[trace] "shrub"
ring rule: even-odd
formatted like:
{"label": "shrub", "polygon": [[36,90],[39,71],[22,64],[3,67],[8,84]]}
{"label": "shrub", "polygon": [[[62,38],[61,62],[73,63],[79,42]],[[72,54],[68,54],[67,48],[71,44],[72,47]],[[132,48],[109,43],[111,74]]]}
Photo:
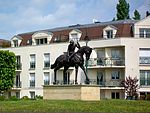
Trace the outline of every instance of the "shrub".
{"label": "shrub", "polygon": [[20,99],[25,100],[29,100],[29,97],[28,96],[24,96]]}
{"label": "shrub", "polygon": [[140,95],[140,100],[145,100],[145,97],[147,96],[143,95]]}
{"label": "shrub", "polygon": [[0,101],[4,101],[5,100],[5,96],[0,96]]}
{"label": "shrub", "polygon": [[15,96],[12,96],[8,99],[14,101],[20,100]]}
{"label": "shrub", "polygon": [[39,100],[37,99],[43,99],[43,96],[39,95],[36,95],[35,98],[35,99]]}
{"label": "shrub", "polygon": [[147,94],[146,97],[147,100],[150,100],[150,94]]}

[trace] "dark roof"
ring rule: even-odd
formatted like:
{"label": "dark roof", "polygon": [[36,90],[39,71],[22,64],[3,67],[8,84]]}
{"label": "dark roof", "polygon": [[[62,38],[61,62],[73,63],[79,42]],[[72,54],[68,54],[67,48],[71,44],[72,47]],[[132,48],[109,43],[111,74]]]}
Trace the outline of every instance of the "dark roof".
{"label": "dark roof", "polygon": [[88,36],[91,40],[94,39],[102,38],[103,36],[103,30],[106,26],[110,25],[116,27],[117,29],[116,38],[121,37],[131,37],[133,36],[133,32],[132,27],[137,21],[133,20],[121,20],[117,21],[103,22],[101,22],[95,23],[82,25],[78,24],[64,27],[60,27],[56,28],[42,30],[30,32],[19,34],[17,35],[22,37],[21,47],[22,46],[28,45],[27,42],[30,38],[31,39],[33,34],[40,31],[52,32],[53,33],[53,37],[50,43],[53,43],[54,42],[54,38],[58,38],[62,41],[68,41],[69,37],[69,32],[74,29],[77,29],[81,31],[82,33],[81,39],[79,40],[84,40],[85,36],[88,35]]}

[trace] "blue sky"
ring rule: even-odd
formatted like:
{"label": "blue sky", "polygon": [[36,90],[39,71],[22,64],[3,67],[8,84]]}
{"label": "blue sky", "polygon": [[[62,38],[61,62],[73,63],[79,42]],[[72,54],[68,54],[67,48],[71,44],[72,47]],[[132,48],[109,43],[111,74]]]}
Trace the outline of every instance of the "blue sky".
{"label": "blue sky", "polygon": [[[101,22],[111,21],[115,16],[116,18],[116,5],[118,2],[118,0],[0,0],[0,39],[10,39],[15,35],[21,33],[29,32],[39,30],[52,28],[65,26],[77,24],[85,24],[92,23],[93,19],[95,19]],[[147,10],[150,11],[150,0],[127,0],[127,1],[130,5],[130,17],[132,17],[135,9],[139,11],[142,16],[142,18],[145,17],[145,13]]]}

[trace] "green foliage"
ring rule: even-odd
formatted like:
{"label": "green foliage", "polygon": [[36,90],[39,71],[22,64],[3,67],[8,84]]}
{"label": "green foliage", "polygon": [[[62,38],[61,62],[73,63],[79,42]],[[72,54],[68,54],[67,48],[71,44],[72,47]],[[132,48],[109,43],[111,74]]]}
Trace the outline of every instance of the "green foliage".
{"label": "green foliage", "polygon": [[136,10],[134,11],[134,15],[133,19],[136,20],[140,20],[141,18],[141,17],[140,13]]}
{"label": "green foliage", "polygon": [[146,97],[147,100],[150,100],[150,94],[147,94]]}
{"label": "green foliage", "polygon": [[28,96],[24,96],[20,99],[25,100],[29,100],[29,97]]}
{"label": "green foliage", "polygon": [[117,20],[122,20],[131,18],[129,16],[129,6],[130,8],[129,3],[126,2],[126,0],[119,0],[119,4],[118,2],[116,9],[117,7]]}
{"label": "green foliage", "polygon": [[[131,97],[129,98],[132,99],[133,99],[133,97],[137,98],[138,96],[137,89],[138,91],[138,83],[137,85],[138,80],[135,76],[135,78],[131,78],[130,76],[125,78],[127,79],[121,82],[121,83],[125,89],[127,96],[127,97]],[[126,98],[128,99],[130,99],[128,98]]]}
{"label": "green foliage", "polygon": [[0,92],[5,91],[12,88],[13,86],[15,74],[16,64],[16,57],[14,53],[13,52],[5,51],[0,51]]}
{"label": "green foliage", "polygon": [[43,96],[39,95],[36,95],[35,98],[36,100],[43,99]]}
{"label": "green foliage", "polygon": [[9,100],[14,101],[20,100],[15,96],[11,96],[9,99]]}
{"label": "green foliage", "polygon": [[1,96],[0,97],[0,101],[4,101],[5,100],[5,96],[3,95]]}
{"label": "green foliage", "polygon": [[138,101],[133,100],[129,101],[125,100],[121,100],[117,99],[118,100],[113,99],[115,100],[109,100],[91,101],[87,101],[63,100],[33,100],[35,101],[30,100],[24,101],[25,100],[15,101],[0,101],[0,112],[16,112],[21,111],[25,113],[37,113],[35,112],[44,113],[61,113],[78,113],[85,112],[101,113],[106,112],[111,113],[115,112],[116,113],[120,113],[125,112],[123,113],[131,112],[129,113],[140,112],[149,112],[150,110],[150,106],[149,108],[150,102],[150,101],[136,100]]}

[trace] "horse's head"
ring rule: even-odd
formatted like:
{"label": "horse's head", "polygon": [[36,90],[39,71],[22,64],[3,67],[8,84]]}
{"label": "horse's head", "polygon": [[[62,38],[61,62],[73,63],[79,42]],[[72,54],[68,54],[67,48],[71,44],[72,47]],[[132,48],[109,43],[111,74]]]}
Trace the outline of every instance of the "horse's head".
{"label": "horse's head", "polygon": [[82,49],[86,57],[86,60],[89,60],[90,56],[92,52],[92,48],[91,48],[88,46],[83,46]]}

